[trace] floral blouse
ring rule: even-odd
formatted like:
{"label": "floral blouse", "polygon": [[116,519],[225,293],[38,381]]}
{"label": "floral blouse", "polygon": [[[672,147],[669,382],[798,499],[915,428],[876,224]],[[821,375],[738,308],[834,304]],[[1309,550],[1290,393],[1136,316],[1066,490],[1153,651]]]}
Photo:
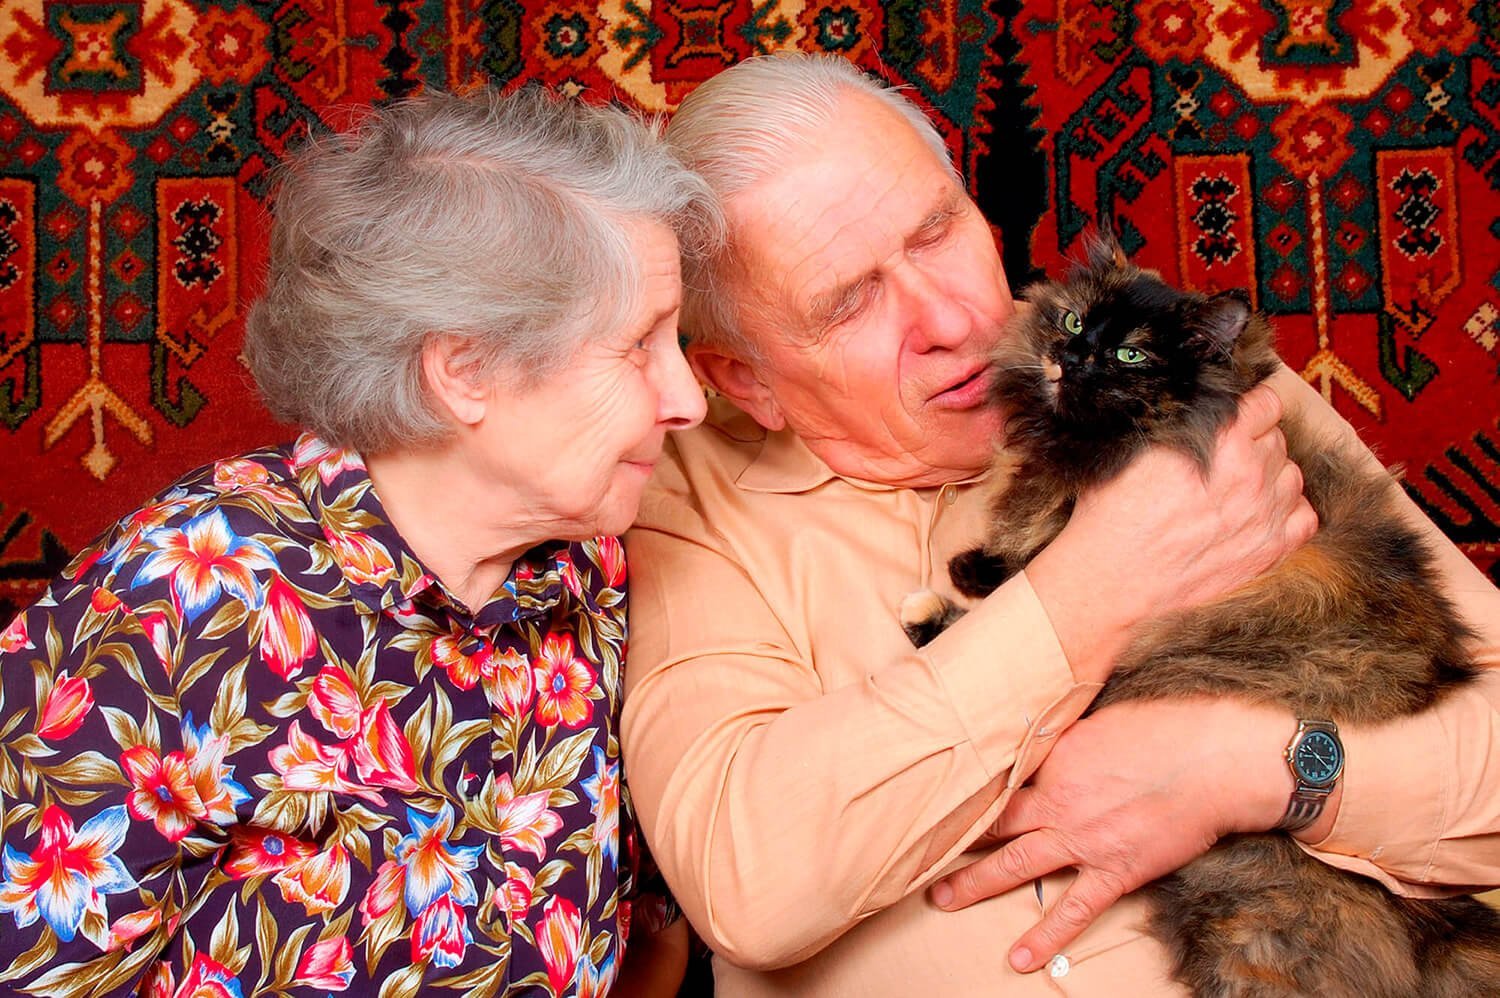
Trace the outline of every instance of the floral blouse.
{"label": "floral blouse", "polygon": [[184,479],[83,552],[41,600],[0,633],[0,919],[0,989],[77,996],[140,990],[153,996],[321,995],[336,991],[398,997],[436,986],[467,995],[598,995],[613,981],[630,910],[617,869],[630,838],[623,826],[617,722],[625,635],[623,548],[614,537],[531,550],[488,604],[470,612],[427,571],[390,525],[359,457],[304,434],[294,445],[219,462]]}

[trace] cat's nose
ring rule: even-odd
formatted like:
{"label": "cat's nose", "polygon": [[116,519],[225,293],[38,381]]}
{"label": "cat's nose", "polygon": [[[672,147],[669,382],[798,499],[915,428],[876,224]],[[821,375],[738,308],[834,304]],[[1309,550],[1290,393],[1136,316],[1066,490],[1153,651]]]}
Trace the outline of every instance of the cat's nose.
{"label": "cat's nose", "polygon": [[1043,371],[1044,375],[1049,382],[1055,383],[1061,380],[1063,371],[1061,365],[1053,361],[1045,361],[1043,364]]}

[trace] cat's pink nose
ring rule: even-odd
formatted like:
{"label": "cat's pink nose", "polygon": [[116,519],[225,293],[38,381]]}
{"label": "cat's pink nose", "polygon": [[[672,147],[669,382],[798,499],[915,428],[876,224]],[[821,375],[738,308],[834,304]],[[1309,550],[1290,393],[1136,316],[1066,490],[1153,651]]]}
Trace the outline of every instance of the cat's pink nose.
{"label": "cat's pink nose", "polygon": [[1060,364],[1050,361],[1043,363],[1043,372],[1048,381],[1055,383],[1061,380],[1062,374],[1062,368]]}

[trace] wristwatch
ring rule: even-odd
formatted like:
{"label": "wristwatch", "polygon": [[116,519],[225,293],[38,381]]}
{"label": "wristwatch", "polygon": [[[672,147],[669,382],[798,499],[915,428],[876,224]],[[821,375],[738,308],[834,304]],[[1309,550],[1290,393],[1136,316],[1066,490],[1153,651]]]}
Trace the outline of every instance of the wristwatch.
{"label": "wristwatch", "polygon": [[1344,762],[1344,749],[1340,740],[1337,727],[1332,721],[1299,719],[1297,731],[1287,748],[1285,756],[1295,782],[1295,787],[1282,818],[1275,827],[1281,830],[1293,831],[1307,827],[1317,819],[1342,770]]}

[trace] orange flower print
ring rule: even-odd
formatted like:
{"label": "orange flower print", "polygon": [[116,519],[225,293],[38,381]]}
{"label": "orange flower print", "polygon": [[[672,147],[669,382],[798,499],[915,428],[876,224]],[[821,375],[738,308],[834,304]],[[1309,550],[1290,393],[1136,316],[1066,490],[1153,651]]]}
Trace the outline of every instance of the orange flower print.
{"label": "orange flower print", "polygon": [[520,717],[530,711],[535,692],[533,665],[523,654],[514,649],[508,649],[494,658],[493,680],[485,686],[490,702],[506,717]]}
{"label": "orange flower print", "polygon": [[558,555],[556,559],[556,566],[567,589],[575,596],[580,596],[583,588],[577,569],[573,562],[570,554],[565,552]]}
{"label": "orange flower print", "polygon": [[284,679],[291,679],[300,673],[304,663],[317,650],[317,636],[304,602],[294,589],[279,576],[273,576],[267,588],[265,608],[261,618],[262,628],[259,648],[262,659],[273,671]]}
{"label": "orange flower print", "polygon": [[325,991],[346,991],[354,975],[352,947],[346,938],[339,936],[318,942],[308,949],[299,961],[293,983]]}
{"label": "orange flower print", "polygon": [[273,768],[281,775],[283,788],[290,790],[315,791],[339,791],[351,789],[343,773],[347,760],[342,752],[323,745],[302,731],[298,720],[289,725],[287,743],[270,750],[269,759]]}
{"label": "orange flower print", "polygon": [[344,575],[353,582],[384,586],[395,574],[395,567],[392,557],[385,547],[365,533],[354,531],[327,530],[326,535],[333,549],[335,559]]}
{"label": "orange flower print", "polygon": [[563,994],[572,983],[578,960],[581,932],[581,915],[576,906],[566,898],[554,895],[543,908],[543,918],[536,935],[539,948],[546,966],[549,984],[555,994]]}
{"label": "orange flower print", "polygon": [[326,665],[314,680],[308,695],[308,706],[316,719],[328,730],[341,739],[350,738],[360,730],[362,707],[359,697],[343,668]]}
{"label": "orange flower print", "polygon": [[493,672],[493,666],[490,661],[495,651],[494,646],[487,641],[467,634],[462,629],[455,626],[449,633],[437,636],[431,643],[431,655],[434,663],[446,670],[450,679],[460,690],[471,690],[485,675],[486,671]]}
{"label": "orange flower print", "polygon": [[360,903],[360,911],[366,925],[386,914],[401,901],[405,891],[406,875],[406,864],[393,860],[388,860],[378,868],[375,878],[365,896]]}
{"label": "orange flower print", "polygon": [[315,915],[336,909],[343,901],[349,887],[350,877],[349,855],[344,846],[336,845],[329,850],[318,853],[283,870],[274,877],[274,881],[280,888],[283,897],[288,903],[302,903],[308,915]]}
{"label": "orange flower print", "polygon": [[63,670],[48,696],[40,716],[36,734],[42,739],[54,741],[64,739],[76,732],[95,703],[88,680],[70,676],[69,671]]}
{"label": "orange flower print", "polygon": [[588,664],[576,656],[574,640],[571,634],[554,632],[547,635],[534,670],[536,689],[536,703],[535,716],[538,723],[545,726],[554,726],[560,723],[570,728],[580,728],[592,718],[593,704],[588,695],[596,688],[596,678]]}
{"label": "orange flower print", "polygon": [[122,767],[135,788],[126,797],[126,805],[132,817],[153,822],[158,832],[170,842],[179,842],[192,831],[198,819],[205,817],[207,812],[199,797],[183,752],[173,752],[163,757],[147,745],[134,745],[122,754]]}
{"label": "orange flower print", "polygon": [[175,670],[175,654],[168,622],[164,613],[152,613],[139,618],[141,625],[166,675],[171,676]]}
{"label": "orange flower print", "polygon": [[139,937],[155,929],[161,922],[161,910],[157,908],[150,908],[122,916],[110,926],[107,951],[126,949]]}
{"label": "orange flower print", "polygon": [[222,510],[215,509],[188,520],[181,528],[161,527],[144,534],[141,544],[152,549],[137,569],[131,589],[165,577],[171,580],[174,599],[190,622],[217,603],[226,593],[252,609],[260,609],[264,597],[254,577],[254,571],[275,569],[275,556],[261,541],[236,534]]}

